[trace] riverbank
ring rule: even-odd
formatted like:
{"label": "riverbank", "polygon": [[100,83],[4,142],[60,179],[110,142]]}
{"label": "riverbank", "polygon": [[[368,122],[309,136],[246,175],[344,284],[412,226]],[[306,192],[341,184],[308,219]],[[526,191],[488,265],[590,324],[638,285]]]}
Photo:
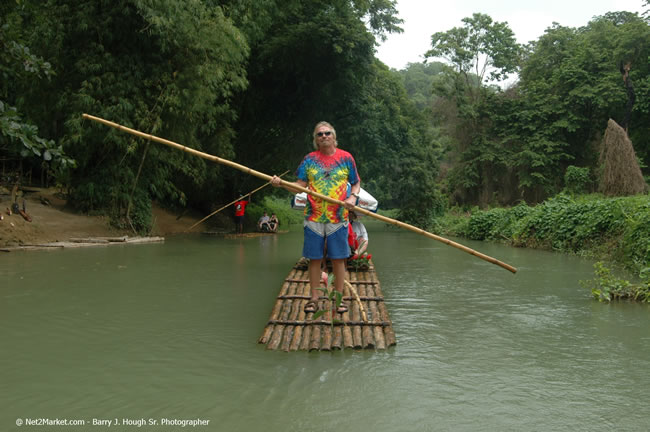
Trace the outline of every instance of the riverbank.
{"label": "riverbank", "polygon": [[[110,225],[109,218],[104,216],[93,216],[80,214],[73,211],[65,200],[61,198],[55,188],[45,189],[34,188],[24,191],[17,201],[22,211],[24,199],[25,212],[32,221],[27,220],[21,215],[11,211],[12,197],[6,193],[0,195],[0,209],[2,216],[0,223],[0,247],[9,247],[26,246],[59,242],[69,242],[73,239],[88,238],[108,238],[137,237],[133,231],[124,229],[118,229]],[[148,236],[155,237],[162,237],[185,232],[191,226],[203,216],[189,212],[178,215],[154,205],[153,210],[153,226]]]}
{"label": "riverbank", "polygon": [[[597,264],[595,286],[592,291],[595,297],[609,301],[613,298],[632,298],[650,302],[650,200],[648,195],[610,198],[597,195],[575,196],[560,194],[532,207],[523,203],[511,208],[497,208],[486,210],[476,210],[469,213],[452,210],[437,221],[437,232],[481,241],[486,240],[499,242],[512,246],[556,251],[584,256],[605,262]],[[613,266],[626,270],[620,274],[636,282],[629,282],[614,276],[608,269]]]}
{"label": "riverbank", "polygon": [[467,212],[450,211],[438,221],[438,231],[447,234],[481,241],[485,240],[501,242],[512,246],[566,252],[614,262],[637,274],[650,265],[650,198],[646,195],[610,198],[595,194],[576,196],[560,194],[534,206],[523,203],[511,208],[497,208]]}

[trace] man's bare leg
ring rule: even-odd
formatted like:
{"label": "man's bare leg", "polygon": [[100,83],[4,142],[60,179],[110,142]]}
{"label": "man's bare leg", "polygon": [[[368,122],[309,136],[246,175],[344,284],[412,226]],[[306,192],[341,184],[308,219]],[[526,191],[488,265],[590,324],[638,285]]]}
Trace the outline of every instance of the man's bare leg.
{"label": "man's bare leg", "polygon": [[311,293],[311,301],[315,301],[317,305],[320,293],[318,289],[320,287],[321,273],[321,259],[311,259],[309,265],[309,274]]}

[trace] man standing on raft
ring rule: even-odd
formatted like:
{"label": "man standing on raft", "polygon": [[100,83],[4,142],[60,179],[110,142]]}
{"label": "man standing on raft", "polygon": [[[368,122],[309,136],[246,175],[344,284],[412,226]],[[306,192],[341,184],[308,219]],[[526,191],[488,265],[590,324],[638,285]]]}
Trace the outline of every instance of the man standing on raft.
{"label": "man standing on raft", "polygon": [[[314,151],[305,156],[296,173],[298,180],[293,184],[344,202],[343,206],[331,203],[309,195],[305,210],[303,256],[310,259],[309,270],[311,297],[305,306],[305,312],[316,312],[318,308],[319,288],[321,276],[321,262],[325,257],[323,256],[325,241],[327,241],[327,257],[331,260],[335,278],[334,287],[336,291],[343,293],[345,274],[345,260],[350,254],[347,238],[348,232],[348,209],[354,208],[360,189],[360,179],[358,175],[355,161],[351,154],[338,148],[335,129],[328,122],[319,122],[314,129],[313,136]],[[336,312],[345,313],[348,309],[347,304],[343,301]],[[280,177],[274,176],[270,183],[276,187],[281,185]],[[300,192],[289,185],[283,186],[292,193]],[[347,183],[351,183],[351,195],[347,198]]]}

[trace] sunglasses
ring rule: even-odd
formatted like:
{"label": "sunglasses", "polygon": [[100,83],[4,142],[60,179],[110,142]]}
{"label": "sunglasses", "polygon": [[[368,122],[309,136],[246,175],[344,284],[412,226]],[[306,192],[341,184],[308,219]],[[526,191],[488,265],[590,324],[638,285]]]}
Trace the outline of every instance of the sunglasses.
{"label": "sunglasses", "polygon": [[328,131],[324,132],[319,132],[315,134],[319,137],[325,136],[329,136],[333,133],[331,131]]}

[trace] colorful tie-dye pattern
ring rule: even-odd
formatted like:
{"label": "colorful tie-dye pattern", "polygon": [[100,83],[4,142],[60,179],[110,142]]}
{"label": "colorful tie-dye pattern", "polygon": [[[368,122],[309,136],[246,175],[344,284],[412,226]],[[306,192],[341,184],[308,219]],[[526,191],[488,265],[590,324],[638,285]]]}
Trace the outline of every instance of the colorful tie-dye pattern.
{"label": "colorful tie-dye pattern", "polygon": [[[321,194],[340,200],[345,200],[347,196],[347,183],[356,184],[360,181],[354,159],[350,153],[337,148],[333,155],[326,155],[317,150],[305,156],[298,169],[296,174],[299,180],[305,181],[310,189]],[[347,211],[344,207],[313,197],[309,194],[304,217],[309,221],[324,223],[339,223],[347,220]]]}

